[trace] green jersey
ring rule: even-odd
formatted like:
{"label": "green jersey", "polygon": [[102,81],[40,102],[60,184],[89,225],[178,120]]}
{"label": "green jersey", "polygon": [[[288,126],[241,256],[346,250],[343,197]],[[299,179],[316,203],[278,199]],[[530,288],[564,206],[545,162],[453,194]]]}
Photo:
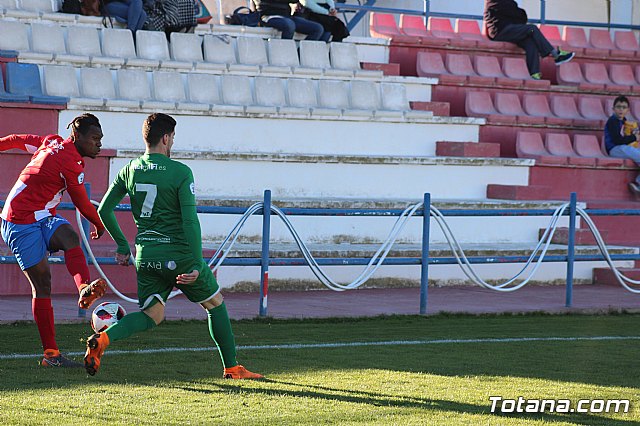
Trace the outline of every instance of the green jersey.
{"label": "green jersey", "polygon": [[202,261],[202,248],[200,226],[197,216],[193,175],[189,167],[162,154],[143,154],[145,155],[131,161],[121,169],[102,200],[98,212],[106,228],[118,245],[117,252],[123,254],[131,252],[128,243],[115,218],[114,209],[126,194],[130,197],[132,214],[138,230],[135,241],[137,254],[137,258],[162,258],[166,253],[192,255],[198,261]]}

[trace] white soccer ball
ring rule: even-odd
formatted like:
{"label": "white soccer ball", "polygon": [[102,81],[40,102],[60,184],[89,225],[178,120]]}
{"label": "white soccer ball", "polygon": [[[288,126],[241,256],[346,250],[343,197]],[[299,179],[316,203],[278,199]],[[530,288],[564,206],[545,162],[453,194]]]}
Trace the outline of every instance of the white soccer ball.
{"label": "white soccer ball", "polygon": [[112,325],[117,323],[120,319],[126,315],[126,312],[120,304],[113,302],[103,302],[94,309],[91,319],[91,326],[96,333],[102,332]]}

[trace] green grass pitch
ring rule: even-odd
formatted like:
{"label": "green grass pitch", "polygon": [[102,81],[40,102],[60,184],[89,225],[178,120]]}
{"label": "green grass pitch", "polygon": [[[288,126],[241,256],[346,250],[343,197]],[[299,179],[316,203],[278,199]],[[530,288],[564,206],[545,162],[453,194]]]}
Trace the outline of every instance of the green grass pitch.
{"label": "green grass pitch", "polygon": [[[310,424],[435,425],[635,425],[640,424],[640,338],[640,315],[623,314],[594,316],[578,315],[456,316],[452,315],[292,321],[261,320],[233,322],[241,364],[268,377],[263,381],[234,381],[221,379],[222,365],[216,352],[202,348],[212,347],[205,321],[168,322],[151,331],[111,345],[96,376],[90,377],[81,369],[47,369],[38,366],[39,341],[34,323],[0,325],[0,425],[181,425],[185,424],[266,425]],[[490,395],[511,399],[568,399],[574,403],[581,399],[630,399],[629,413],[490,413]],[[60,348],[80,361],[89,329],[88,324],[57,325]],[[414,341],[410,344],[283,348],[279,345],[340,343]],[[505,338],[543,338],[525,341],[490,341]],[[585,340],[601,336],[619,336],[617,340]],[[147,349],[159,349],[151,353],[135,352]],[[247,348],[247,346],[277,346],[269,348]]]}

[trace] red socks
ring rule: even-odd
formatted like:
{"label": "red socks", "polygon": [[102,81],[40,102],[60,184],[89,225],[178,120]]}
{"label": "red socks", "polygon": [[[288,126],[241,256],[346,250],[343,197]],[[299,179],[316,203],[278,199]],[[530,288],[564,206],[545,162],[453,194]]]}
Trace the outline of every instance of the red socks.
{"label": "red socks", "polygon": [[54,314],[50,298],[32,298],[32,310],[33,316],[38,328],[43,348],[43,350],[59,350],[55,338]]}
{"label": "red socks", "polygon": [[90,275],[88,266],[83,252],[79,245],[64,252],[66,266],[69,272],[72,276],[76,285],[79,290],[90,282]]}

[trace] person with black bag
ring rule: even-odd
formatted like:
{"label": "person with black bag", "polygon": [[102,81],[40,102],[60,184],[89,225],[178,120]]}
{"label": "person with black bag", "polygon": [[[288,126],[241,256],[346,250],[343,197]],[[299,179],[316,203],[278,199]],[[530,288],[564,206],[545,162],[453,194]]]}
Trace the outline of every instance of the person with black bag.
{"label": "person with black bag", "polygon": [[252,0],[257,10],[261,16],[262,25],[274,28],[282,32],[282,39],[292,39],[295,32],[301,33],[307,35],[306,40],[320,40],[325,32],[322,25],[304,18],[298,15],[292,16],[291,5],[299,2],[296,0]]}
{"label": "person with black bag", "polygon": [[144,0],[144,9],[148,17],[144,27],[145,30],[165,32],[168,38],[172,32],[193,33],[197,24],[196,17],[196,4],[194,0]]}
{"label": "person with black bag", "polygon": [[344,23],[339,19],[337,17],[337,11],[333,0],[300,0],[301,5],[305,8],[304,15],[305,18],[315,22],[320,23],[324,28],[328,32],[333,36],[331,41],[340,42],[350,34]]}

